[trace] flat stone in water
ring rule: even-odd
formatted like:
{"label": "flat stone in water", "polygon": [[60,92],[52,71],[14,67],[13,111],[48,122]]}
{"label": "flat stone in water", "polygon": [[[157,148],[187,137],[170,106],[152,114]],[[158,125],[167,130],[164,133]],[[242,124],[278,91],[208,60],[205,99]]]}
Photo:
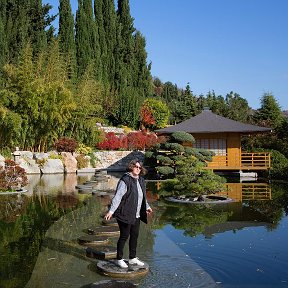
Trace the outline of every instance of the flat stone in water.
{"label": "flat stone in water", "polygon": [[197,200],[196,198],[182,197],[167,197],[166,200],[172,202],[182,203],[195,204],[222,204],[229,203],[235,201],[231,198],[223,197],[222,196],[208,195],[204,195],[201,200]]}
{"label": "flat stone in water", "polygon": [[91,194],[91,192],[92,194],[91,189],[78,189],[78,193],[83,194]]}
{"label": "flat stone in water", "polygon": [[115,280],[103,280],[105,281],[101,281],[94,283],[89,284],[81,287],[82,288],[132,288],[137,287],[136,285],[132,283],[127,281]]}
{"label": "flat stone in water", "polygon": [[146,263],[144,263],[144,266],[133,265],[129,265],[127,260],[125,261],[128,265],[128,268],[120,268],[120,267],[116,265],[115,260],[112,260],[108,261],[98,261],[97,265],[97,269],[98,269],[100,273],[111,277],[120,278],[131,278],[143,276],[148,273],[149,269],[149,265]]}
{"label": "flat stone in water", "polygon": [[91,185],[76,185],[75,187],[76,189],[80,189],[84,190],[84,189],[88,190],[92,190],[93,186]]}
{"label": "flat stone in water", "polygon": [[108,193],[104,191],[100,191],[95,189],[92,190],[92,195],[100,196],[104,196],[109,195]]}
{"label": "flat stone in water", "polygon": [[90,247],[86,248],[86,256],[90,258],[95,258],[100,260],[111,259],[115,258],[117,255],[117,251],[116,247],[110,246],[103,246],[99,247],[100,246],[93,248]]}
{"label": "flat stone in water", "polygon": [[92,235],[105,236],[118,236],[120,233],[119,228],[114,226],[98,226],[94,227],[91,227],[87,229],[88,234]]}
{"label": "flat stone in water", "polygon": [[109,240],[108,238],[104,236],[89,235],[85,235],[78,238],[78,243],[82,245],[88,244],[91,245],[100,245],[105,244],[109,242]]}

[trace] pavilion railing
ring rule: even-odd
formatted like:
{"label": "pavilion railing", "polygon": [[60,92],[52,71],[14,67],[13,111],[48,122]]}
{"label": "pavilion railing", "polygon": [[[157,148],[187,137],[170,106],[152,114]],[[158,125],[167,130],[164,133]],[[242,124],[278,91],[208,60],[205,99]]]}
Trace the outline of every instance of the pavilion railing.
{"label": "pavilion railing", "polygon": [[268,152],[242,152],[237,158],[237,155],[233,156],[233,159],[228,159],[228,155],[219,155],[213,156],[213,160],[212,161],[207,163],[209,168],[222,168],[220,167],[226,168],[224,167],[229,168],[229,167],[237,169],[248,169],[258,168],[269,169],[271,166],[271,162],[270,153]]}
{"label": "pavilion railing", "polygon": [[247,152],[242,152],[241,155],[241,166],[246,167],[244,166],[255,167],[266,167],[270,168],[271,166],[271,162],[270,153],[268,152],[255,152],[251,153]]}

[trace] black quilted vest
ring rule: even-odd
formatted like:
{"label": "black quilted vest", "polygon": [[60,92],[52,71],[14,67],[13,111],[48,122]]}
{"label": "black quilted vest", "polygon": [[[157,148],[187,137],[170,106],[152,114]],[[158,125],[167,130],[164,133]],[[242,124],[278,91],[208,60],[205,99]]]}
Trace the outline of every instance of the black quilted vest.
{"label": "black quilted vest", "polygon": [[[127,187],[127,192],[123,196],[119,205],[113,215],[116,219],[128,224],[134,224],[136,219],[136,215],[138,200],[137,179],[134,178],[127,174],[124,174],[120,180],[124,181]],[[140,211],[140,220],[147,224],[146,201],[146,188],[145,181],[143,177],[139,177],[138,180],[143,192],[143,198]]]}

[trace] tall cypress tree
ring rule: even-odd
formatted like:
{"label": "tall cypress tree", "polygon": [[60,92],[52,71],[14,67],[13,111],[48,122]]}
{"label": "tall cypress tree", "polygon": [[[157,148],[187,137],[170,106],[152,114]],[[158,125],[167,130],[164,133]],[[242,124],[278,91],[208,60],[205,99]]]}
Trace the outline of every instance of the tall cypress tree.
{"label": "tall cypress tree", "polygon": [[28,15],[29,19],[28,31],[31,41],[34,55],[37,54],[45,49],[47,45],[47,41],[45,29],[45,22],[42,4],[42,0],[36,0],[31,2],[29,11]]}
{"label": "tall cypress tree", "polygon": [[32,45],[34,55],[47,47],[47,40],[45,28],[50,25],[56,16],[49,16],[49,11],[52,6],[48,4],[42,5],[42,0],[2,0],[1,5],[1,13],[4,20],[3,24],[4,24],[6,34],[7,50],[7,61],[15,63],[19,60],[19,56],[21,52],[26,46],[29,41]]}
{"label": "tall cypress tree", "polygon": [[108,72],[107,65],[108,61],[107,56],[107,44],[105,32],[103,9],[103,0],[94,0],[94,5],[95,23],[95,27],[98,32],[98,37],[99,49],[101,60],[101,67],[98,68],[101,72],[102,78],[101,76],[101,81],[105,83],[106,82],[108,81]]}
{"label": "tall cypress tree", "polygon": [[78,9],[76,13],[76,51],[78,66],[78,76],[83,75],[88,66],[89,65],[93,65],[94,71],[95,79],[100,79],[100,71],[99,67],[101,66],[100,57],[100,51],[98,39],[98,32],[96,28],[93,15],[92,4],[91,0],[78,0]]}
{"label": "tall cypress tree", "polygon": [[7,1],[4,0],[0,1],[0,76],[1,74],[2,68],[6,61],[7,49],[7,45],[5,29],[6,17],[6,2]]}
{"label": "tall cypress tree", "polygon": [[115,8],[114,1],[106,0],[104,0],[103,10],[104,24],[106,36],[107,46],[108,64],[108,68],[109,78],[110,82],[114,84],[115,74],[115,48],[117,44],[116,39],[117,41],[117,20]]}
{"label": "tall cypress tree", "polygon": [[150,70],[150,65],[147,65],[147,53],[145,48],[146,44],[145,38],[143,37],[139,31],[137,31],[135,35],[134,40],[135,45],[134,52],[136,61],[134,62],[136,63],[134,75],[135,75],[135,83],[139,90],[139,94],[146,98],[152,96],[152,84],[153,86],[152,78]]}
{"label": "tall cypress tree", "polygon": [[62,54],[66,64],[69,78],[73,80],[71,81],[75,83],[77,70],[76,63],[76,50],[74,34],[74,20],[71,7],[70,0],[60,0],[59,7],[59,31],[58,35],[60,52]]}
{"label": "tall cypress tree", "polygon": [[5,25],[6,37],[8,52],[7,57],[7,61],[12,62],[17,62],[21,51],[26,45],[30,38],[28,33],[30,22],[28,14],[31,8],[29,0],[10,0],[6,7],[6,21]]}
{"label": "tall cypress tree", "polygon": [[91,56],[90,63],[93,67],[95,78],[95,79],[100,80],[102,76],[101,73],[101,62],[100,55],[101,53],[99,43],[99,39],[98,30],[96,26],[95,19],[92,6],[92,1],[90,0],[83,0],[83,9],[86,16],[86,24],[89,36],[90,47],[91,51]]}
{"label": "tall cypress tree", "polygon": [[130,14],[129,1],[127,0],[118,0],[117,18],[118,22],[116,58],[116,64],[115,83],[118,93],[118,98],[119,108],[116,120],[123,124],[131,125],[135,127],[139,118],[139,112],[141,101],[139,98],[138,92],[135,88],[136,84],[133,76],[135,64],[134,45],[133,33],[136,31],[133,25],[133,19]]}
{"label": "tall cypress tree", "polygon": [[76,21],[75,25],[76,33],[75,37],[77,62],[78,70],[78,76],[83,75],[86,69],[91,58],[92,53],[90,44],[89,43],[89,33],[87,30],[86,20],[85,13],[83,7],[83,0],[78,0],[78,8],[76,14]]}

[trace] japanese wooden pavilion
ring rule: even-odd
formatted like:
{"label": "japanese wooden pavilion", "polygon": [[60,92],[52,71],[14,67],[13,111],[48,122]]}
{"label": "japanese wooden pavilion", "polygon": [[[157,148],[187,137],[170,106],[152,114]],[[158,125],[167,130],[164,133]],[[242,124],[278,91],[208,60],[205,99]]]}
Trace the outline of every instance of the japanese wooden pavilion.
{"label": "japanese wooden pavilion", "polygon": [[260,133],[267,133],[272,131],[271,128],[267,128],[243,123],[226,118],[213,113],[208,109],[204,109],[201,113],[191,118],[176,125],[157,130],[155,131],[159,135],[165,135],[178,131],[184,131],[193,135],[196,141],[192,146],[196,148],[212,150],[215,154],[211,162],[208,162],[207,168],[217,171],[230,171],[241,172],[267,170],[271,167],[270,154],[269,152],[259,152],[255,153],[245,152],[241,150],[241,136],[245,136]]}

